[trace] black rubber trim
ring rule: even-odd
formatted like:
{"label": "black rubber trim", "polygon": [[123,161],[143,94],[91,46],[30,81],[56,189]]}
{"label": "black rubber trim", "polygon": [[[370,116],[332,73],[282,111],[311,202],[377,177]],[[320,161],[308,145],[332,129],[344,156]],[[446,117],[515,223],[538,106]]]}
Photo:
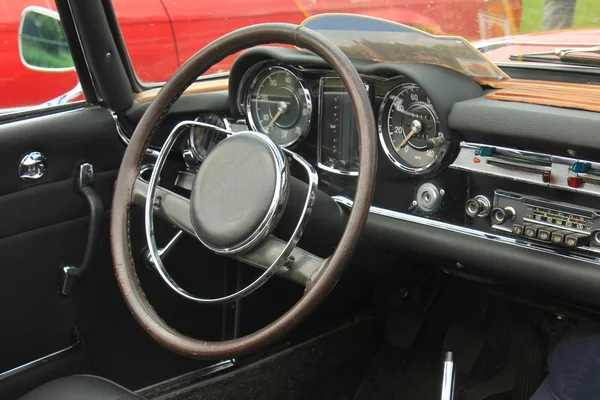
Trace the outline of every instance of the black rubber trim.
{"label": "black rubber trim", "polygon": [[569,156],[566,150],[571,149],[576,151],[581,155],[595,159],[600,148],[600,114],[586,111],[512,102],[489,100],[483,97],[479,97],[456,103],[453,107],[449,116],[448,124],[453,129],[460,132],[465,140],[475,142],[542,151],[556,155]]}
{"label": "black rubber trim", "polygon": [[80,84],[86,100],[89,104],[96,104],[98,100],[88,66],[86,62],[84,54],[81,47],[81,44],[69,5],[69,0],[56,0],[56,5],[66,38]]}
{"label": "black rubber trim", "polygon": [[49,115],[54,115],[66,111],[77,110],[92,109],[97,108],[97,106],[93,106],[84,101],[80,101],[56,106],[34,108],[29,110],[7,113],[9,114],[0,115],[0,125],[23,119],[27,119]]}
{"label": "black rubber trim", "polygon": [[130,83],[119,52],[112,34],[103,5],[101,0],[90,0],[82,1],[69,0],[71,11],[76,22],[82,46],[88,65],[95,80],[96,87],[108,108],[118,112],[129,108],[133,103],[133,95]]}
{"label": "black rubber trim", "polygon": [[468,274],[494,279],[517,287],[584,304],[600,305],[600,266],[583,261],[567,258],[563,256],[510,245],[496,241],[453,232],[375,214],[370,214],[363,235],[364,239],[380,247],[400,252],[411,252],[423,257],[428,262],[447,261],[449,266],[454,266],[457,261],[463,265],[460,271]]}

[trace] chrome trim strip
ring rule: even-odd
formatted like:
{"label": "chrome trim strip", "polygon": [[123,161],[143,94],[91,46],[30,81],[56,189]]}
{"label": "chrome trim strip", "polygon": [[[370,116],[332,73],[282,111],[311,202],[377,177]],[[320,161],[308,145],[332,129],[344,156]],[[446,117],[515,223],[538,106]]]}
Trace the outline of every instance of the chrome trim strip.
{"label": "chrome trim strip", "polygon": [[525,169],[534,172],[551,172],[551,161],[549,165],[541,165],[529,164],[525,161],[517,161],[509,160],[498,157],[486,157],[485,159],[488,164],[495,164],[500,167],[504,167],[508,168],[512,167]]}
{"label": "chrome trim strip", "polygon": [[454,357],[452,352],[448,351],[445,355],[443,363],[442,385],[441,394],[440,400],[454,400],[455,383],[456,373],[454,366]]}
{"label": "chrome trim strip", "polygon": [[[118,135],[122,142],[127,146],[129,145],[130,139],[127,135],[119,120],[117,115],[114,111],[110,110],[110,113],[114,121]],[[157,158],[160,152],[149,147],[145,150],[145,154],[153,157]]]}
{"label": "chrome trim strip", "polygon": [[344,171],[329,167],[319,162],[318,161],[317,165],[320,169],[328,172],[346,176],[358,176],[358,171]]}
{"label": "chrome trim strip", "polygon": [[76,349],[80,344],[79,338],[77,338],[76,342],[68,347],[47,355],[27,363],[19,366],[7,371],[0,373],[0,381],[11,377],[26,371],[50,362],[54,359],[58,357],[66,354]]}
{"label": "chrome trim strip", "polygon": [[[535,243],[530,243],[514,238],[502,236],[477,230],[417,216],[398,212],[377,207],[371,205],[370,213],[398,220],[436,228],[445,230],[450,232],[463,234],[469,236],[498,242],[504,244],[541,252],[554,255],[568,259],[587,262],[596,265],[600,265],[600,258],[591,256],[587,257],[582,255],[574,254],[567,255]],[[333,196],[334,201],[349,208],[353,207],[353,200],[340,196]]]}
{"label": "chrome trim strip", "polygon": [[184,390],[192,385],[199,383],[199,380],[222,371],[226,370],[235,366],[235,359],[231,359],[218,362],[214,364],[201,369],[184,374],[146,387],[135,392],[137,394],[145,398],[164,398],[170,394]]}

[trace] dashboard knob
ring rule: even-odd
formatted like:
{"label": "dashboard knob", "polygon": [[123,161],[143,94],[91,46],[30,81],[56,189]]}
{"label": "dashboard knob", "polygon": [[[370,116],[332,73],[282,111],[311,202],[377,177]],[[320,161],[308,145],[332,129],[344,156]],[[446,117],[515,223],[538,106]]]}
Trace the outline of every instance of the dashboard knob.
{"label": "dashboard knob", "polygon": [[491,217],[493,222],[498,225],[502,224],[507,221],[512,221],[516,216],[516,210],[512,207],[507,207],[503,208],[494,208],[491,213]]}
{"label": "dashboard knob", "polygon": [[489,215],[491,207],[491,204],[488,198],[484,196],[479,195],[474,198],[466,201],[465,206],[465,211],[468,216],[473,217],[485,217]]}

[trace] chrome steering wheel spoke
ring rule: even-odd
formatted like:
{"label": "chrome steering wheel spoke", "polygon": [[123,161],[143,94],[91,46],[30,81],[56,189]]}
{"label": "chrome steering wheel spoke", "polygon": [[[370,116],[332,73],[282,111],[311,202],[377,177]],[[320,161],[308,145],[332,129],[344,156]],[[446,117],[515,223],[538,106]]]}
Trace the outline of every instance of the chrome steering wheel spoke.
{"label": "chrome steering wheel spoke", "polygon": [[308,222],[316,196],[318,177],[316,170],[300,156],[287,149],[281,149],[284,154],[304,167],[308,176],[308,191],[300,218],[290,238],[287,242],[278,238],[271,234],[250,249],[229,256],[265,271],[257,279],[237,292],[216,298],[202,298],[189,293],[174,281],[166,269],[159,255],[154,234],[154,215],[172,224],[202,242],[196,233],[192,220],[190,200],[158,185],[160,175],[170,151],[180,134],[190,126],[200,126],[231,135],[235,133],[213,125],[195,121],[182,121],[172,130],[161,150],[148,183],[139,176],[135,183],[133,193],[133,203],[145,208],[145,233],[151,260],[159,273],[168,286],[182,296],[197,303],[212,304],[234,301],[251,293],[261,286],[275,274],[308,287],[313,278],[324,264],[324,260],[306,251],[296,247]]}

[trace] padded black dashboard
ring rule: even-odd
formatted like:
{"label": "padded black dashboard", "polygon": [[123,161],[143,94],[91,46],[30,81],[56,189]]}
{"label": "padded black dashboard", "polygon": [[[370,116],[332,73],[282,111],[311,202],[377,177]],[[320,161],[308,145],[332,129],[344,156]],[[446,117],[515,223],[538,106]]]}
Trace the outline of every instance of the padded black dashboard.
{"label": "padded black dashboard", "polygon": [[574,150],[583,157],[595,159],[600,151],[600,113],[530,104],[489,100],[481,96],[455,103],[449,115],[448,124],[454,130],[460,132],[465,141],[484,143],[492,143],[496,145],[541,151],[557,155],[568,156],[567,149]]}

